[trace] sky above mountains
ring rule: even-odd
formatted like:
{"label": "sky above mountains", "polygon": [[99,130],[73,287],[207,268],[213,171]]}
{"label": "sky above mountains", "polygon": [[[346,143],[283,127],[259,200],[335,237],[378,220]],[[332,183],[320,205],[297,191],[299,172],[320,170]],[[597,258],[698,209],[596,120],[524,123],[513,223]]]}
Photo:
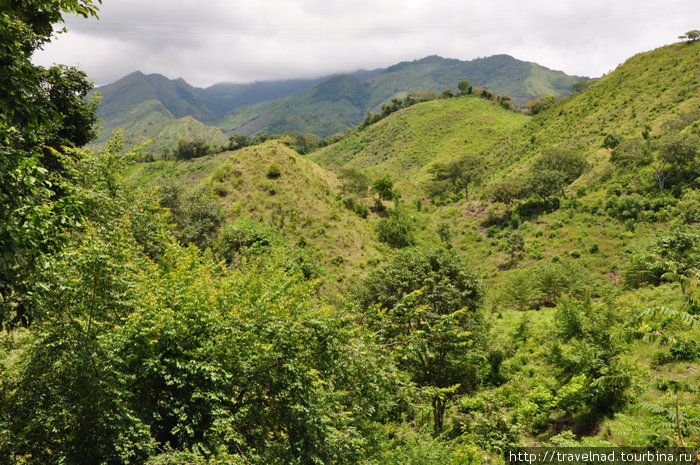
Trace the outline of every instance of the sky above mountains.
{"label": "sky above mountains", "polygon": [[574,75],[599,76],[610,71],[633,54],[677,41],[677,36],[689,30],[700,28],[700,3],[696,0],[554,0],[492,0],[488,2],[465,0],[171,0],[103,0],[99,20],[68,17],[65,25],[68,30],[35,56],[35,62],[44,65],[59,63],[80,66],[99,85],[110,83],[135,70],[163,74],[170,78],[182,77],[191,84],[204,87],[219,82],[238,82],[313,77],[339,72],[383,67],[433,54],[465,60],[502,53]]}

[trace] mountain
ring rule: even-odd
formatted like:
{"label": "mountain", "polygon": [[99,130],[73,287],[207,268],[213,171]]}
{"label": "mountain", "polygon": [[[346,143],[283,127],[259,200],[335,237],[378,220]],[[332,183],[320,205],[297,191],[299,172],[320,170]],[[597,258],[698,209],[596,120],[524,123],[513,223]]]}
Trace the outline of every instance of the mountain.
{"label": "mountain", "polygon": [[[281,99],[302,94],[311,90],[326,81],[331,79],[335,76],[326,76],[313,79],[298,79],[256,82],[247,84],[219,83],[200,90],[200,94],[211,110],[220,117],[238,108]],[[370,71],[360,70],[349,75],[361,80],[368,79],[382,71],[376,70]]]}
{"label": "mountain", "polygon": [[146,75],[137,71],[111,84],[95,89],[101,93],[101,99],[97,115],[107,122],[131,110],[146,101],[153,100],[160,102],[175,118],[191,116],[202,122],[215,117],[197,88],[190,86],[182,78],[171,80],[161,75],[155,74]]}
{"label": "mountain", "polygon": [[[330,76],[315,79],[260,82],[249,84],[217,84],[205,89],[194,88],[181,79],[171,80],[159,75],[145,75],[139,72],[133,73],[112,84],[97,89],[103,96],[98,113],[106,129],[113,129],[144,102],[153,100],[158,102],[176,118],[190,116],[205,124],[218,127],[226,132],[252,135],[289,132],[314,133],[323,137],[357,126],[367,112],[379,110],[380,105],[397,96],[402,96],[409,92],[440,92],[447,88],[455,89],[459,81],[467,79],[476,86],[484,86],[497,93],[510,95],[515,103],[523,104],[529,99],[543,95],[565,96],[569,94],[573,83],[585,79],[545,68],[534,63],[521,61],[506,55],[498,55],[492,57],[463,61],[433,56],[410,62],[403,62],[388,68]],[[100,142],[108,138],[109,134],[102,134]]]}
{"label": "mountain", "polygon": [[480,58],[468,61],[463,61],[432,56],[409,62],[403,62],[390,67],[367,81],[373,90],[369,105],[374,107],[396,93],[411,91],[432,91],[439,92],[448,88],[455,90],[458,82],[466,79],[475,87],[485,87],[497,93],[510,96],[516,104],[523,105],[530,99],[545,95],[563,96],[571,94],[571,86],[576,82],[587,78],[567,75],[563,72],[550,70],[535,63],[518,60],[508,55],[497,55],[486,58]]}
{"label": "mountain", "polygon": [[[312,132],[324,137],[357,125],[368,111],[375,112],[392,98],[405,96],[408,92],[440,92],[449,88],[456,90],[458,81],[468,80],[476,87],[485,87],[499,94],[509,95],[516,104],[523,105],[530,99],[545,95],[563,96],[570,95],[572,84],[588,78],[569,76],[562,72],[550,70],[534,63],[524,62],[506,55],[498,55],[493,57],[464,61],[433,56],[410,62],[403,62],[385,69],[364,80],[362,86],[345,76],[342,80],[343,86],[338,86],[338,78],[334,78],[302,95],[267,104],[239,108],[217,121],[216,125],[227,131],[245,134],[277,133],[292,132],[303,133]],[[329,96],[335,91],[339,92],[337,99]]]}
{"label": "mountain", "polygon": [[280,134],[290,132],[303,134],[314,133],[323,137],[343,131],[358,124],[365,114],[369,93],[368,85],[354,76],[342,75],[327,80],[300,96],[238,109],[214,123],[223,130],[243,134]]}

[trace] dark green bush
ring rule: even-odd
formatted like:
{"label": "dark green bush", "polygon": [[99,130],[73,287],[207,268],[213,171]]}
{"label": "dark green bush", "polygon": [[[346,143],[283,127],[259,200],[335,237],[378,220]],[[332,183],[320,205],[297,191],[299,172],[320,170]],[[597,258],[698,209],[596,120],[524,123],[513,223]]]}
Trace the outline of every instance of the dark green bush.
{"label": "dark green bush", "polygon": [[669,350],[670,358],[675,361],[681,361],[692,362],[700,358],[700,348],[695,341],[680,339],[670,345]]}
{"label": "dark green bush", "polygon": [[414,229],[413,221],[404,213],[400,210],[394,208],[387,217],[380,219],[374,228],[377,234],[378,240],[396,248],[400,248],[416,244],[415,238],[413,233]]}
{"label": "dark green bush", "polygon": [[246,253],[259,254],[272,245],[279,244],[280,240],[277,234],[273,229],[261,222],[246,219],[238,221],[223,228],[217,240],[216,249],[220,256],[230,263],[234,262],[237,256],[241,253]]}

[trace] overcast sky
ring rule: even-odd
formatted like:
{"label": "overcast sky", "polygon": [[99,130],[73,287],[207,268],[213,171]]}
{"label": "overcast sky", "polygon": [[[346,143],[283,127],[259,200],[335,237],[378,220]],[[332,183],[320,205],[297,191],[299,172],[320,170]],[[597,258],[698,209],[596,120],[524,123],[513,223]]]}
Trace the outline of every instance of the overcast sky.
{"label": "overcast sky", "polygon": [[204,87],[217,82],[238,82],[320,76],[333,73],[382,67],[435,54],[464,60],[504,53],[572,74],[596,77],[608,72],[634,54],[677,41],[677,36],[689,30],[700,28],[700,0],[694,0],[428,0],[102,0],[100,20],[66,17],[67,33],[61,35],[35,57],[35,62],[44,65],[59,63],[80,66],[99,85],[110,83],[136,70],[146,73],[159,73],[171,78],[181,77],[193,85]]}

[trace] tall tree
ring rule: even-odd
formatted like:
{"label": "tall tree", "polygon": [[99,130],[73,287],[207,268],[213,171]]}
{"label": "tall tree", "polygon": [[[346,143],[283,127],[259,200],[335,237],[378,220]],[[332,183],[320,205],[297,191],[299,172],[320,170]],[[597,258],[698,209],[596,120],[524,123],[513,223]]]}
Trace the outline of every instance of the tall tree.
{"label": "tall tree", "polygon": [[468,390],[478,384],[480,356],[479,349],[483,334],[482,325],[476,311],[482,299],[482,280],[451,251],[437,249],[428,251],[410,250],[398,253],[388,265],[370,274],[365,281],[359,300],[366,322],[394,352],[399,363],[425,391],[431,399],[435,435],[442,431],[445,410],[451,396],[457,392]]}
{"label": "tall tree", "polygon": [[0,3],[0,62],[2,69],[0,76],[0,203],[3,207],[0,211],[0,327],[30,321],[30,278],[41,259],[42,254],[56,246],[56,230],[70,223],[70,215],[78,209],[67,200],[57,201],[60,183],[54,176],[60,176],[63,169],[55,150],[60,150],[62,145],[80,146],[95,136],[90,125],[94,120],[94,103],[85,100],[88,84],[85,76],[73,68],[55,67],[47,69],[34,65],[31,60],[35,51],[51,40],[54,24],[62,22],[65,13],[96,17],[98,0],[5,0]]}

